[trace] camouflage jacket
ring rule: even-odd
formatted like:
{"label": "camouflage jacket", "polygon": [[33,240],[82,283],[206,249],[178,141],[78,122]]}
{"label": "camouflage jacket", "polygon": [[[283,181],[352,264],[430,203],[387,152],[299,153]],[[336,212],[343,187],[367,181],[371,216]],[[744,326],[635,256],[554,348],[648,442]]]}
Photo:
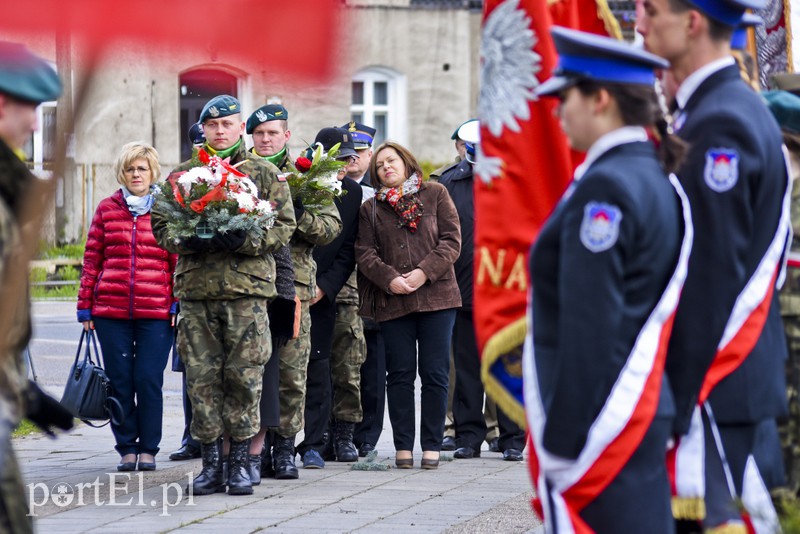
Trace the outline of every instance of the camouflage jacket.
{"label": "camouflage jacket", "polygon": [[782,316],[800,316],[800,181],[800,154],[790,153],[790,158],[792,177],[792,189],[790,205],[790,216],[793,234],[790,250],[790,254],[785,283],[780,292],[779,297]]}
{"label": "camouflage jacket", "polygon": [[[273,165],[248,152],[243,142],[230,159],[231,164],[243,163],[237,169],[249,175],[258,188],[259,196],[272,202],[277,213],[277,218],[273,226],[260,239],[248,234],[244,245],[234,252],[225,251],[221,252],[197,253],[186,248],[180,243],[171,242],[166,235],[166,219],[155,204],[151,213],[151,220],[153,231],[160,245],[168,251],[178,253],[179,257],[176,268],[174,288],[176,297],[187,300],[226,300],[249,296],[272,298],[276,296],[275,280],[276,274],[275,262],[271,253],[287,243],[296,226],[289,187],[286,181],[279,177],[278,169]],[[179,164],[172,172],[185,171],[200,164],[195,159]]]}
{"label": "camouflage jacket", "polygon": [[[26,369],[22,356],[23,352],[31,337],[30,303],[26,291],[15,308],[15,316],[8,333],[7,344],[10,354],[3,354],[0,364],[0,421],[16,427],[24,413],[24,393],[28,385]],[[19,200],[26,182],[35,179],[25,165],[4,142],[0,139],[0,281],[5,275],[5,268],[8,264],[8,259],[19,245],[20,239],[17,213],[14,211],[20,207],[15,203]]]}
{"label": "camouflage jacket", "polygon": [[[318,215],[304,210],[296,222],[297,226],[291,238],[290,242],[295,274],[295,288],[298,298],[303,301],[311,300],[316,295],[316,266],[312,255],[314,246],[327,244],[333,241],[342,230],[342,222],[337,208],[333,204],[320,208]],[[280,165],[280,170],[285,173],[297,172],[287,149],[286,155]]]}

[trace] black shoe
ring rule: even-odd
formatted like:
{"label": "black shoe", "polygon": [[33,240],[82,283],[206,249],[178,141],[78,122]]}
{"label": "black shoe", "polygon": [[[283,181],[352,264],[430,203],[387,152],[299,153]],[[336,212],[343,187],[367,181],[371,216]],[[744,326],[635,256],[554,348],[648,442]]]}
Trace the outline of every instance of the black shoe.
{"label": "black shoe", "polygon": [[191,490],[194,495],[206,495],[225,491],[225,481],[222,476],[222,440],[220,438],[211,443],[201,445],[202,471],[192,482]]}
{"label": "black shoe", "polygon": [[454,438],[449,436],[446,436],[443,438],[441,450],[446,451],[452,451],[456,450],[456,442]]}
{"label": "black shoe", "polygon": [[260,470],[262,478],[275,478],[275,472],[273,462],[272,447],[268,445],[262,453],[261,458],[261,470]]}
{"label": "black shoe", "polygon": [[323,435],[323,439],[324,445],[323,449],[320,454],[324,461],[336,461],[336,455],[334,447],[334,441],[332,433],[330,431],[326,431]]}
{"label": "black shoe", "polygon": [[250,477],[250,458],[249,454],[250,438],[239,442],[231,440],[230,446],[228,476],[227,481],[229,495],[249,495],[253,493],[252,483]]}
{"label": "black shoe", "polygon": [[156,465],[155,461],[151,462],[143,462],[139,461],[137,467],[138,471],[152,471],[156,470]]}
{"label": "black shoe", "polygon": [[295,459],[294,436],[286,438],[276,434],[273,462],[275,473],[275,478],[282,480],[299,478],[299,472],[295,464]]}
{"label": "black shoe", "polygon": [[352,442],[355,423],[336,420],[334,423],[334,444],[337,462],[356,462],[358,459],[358,451]]}
{"label": "black shoe", "polygon": [[499,446],[499,439],[497,438],[493,438],[489,443],[489,451],[494,453],[498,453],[501,452]]}
{"label": "black shoe", "polygon": [[358,455],[361,457],[365,457],[371,452],[375,450],[375,446],[369,443],[362,443],[358,448]]}
{"label": "black shoe", "polygon": [[503,452],[503,461],[523,461],[523,454],[521,450],[511,448],[507,449]]}
{"label": "black shoe", "polygon": [[466,447],[461,447],[455,450],[453,457],[457,459],[466,459],[479,458],[481,454],[480,450],[473,449],[472,447],[464,446]]}
{"label": "black shoe", "polygon": [[117,471],[122,472],[124,472],[135,471],[137,466],[137,462],[122,462],[117,465]]}
{"label": "black shoe", "polygon": [[169,455],[169,460],[176,461],[181,461],[199,458],[201,457],[201,450],[191,445],[188,444],[183,446]]}
{"label": "black shoe", "polygon": [[257,455],[249,454],[249,475],[251,482],[252,486],[256,486],[260,485],[261,481],[261,456],[256,454]]}

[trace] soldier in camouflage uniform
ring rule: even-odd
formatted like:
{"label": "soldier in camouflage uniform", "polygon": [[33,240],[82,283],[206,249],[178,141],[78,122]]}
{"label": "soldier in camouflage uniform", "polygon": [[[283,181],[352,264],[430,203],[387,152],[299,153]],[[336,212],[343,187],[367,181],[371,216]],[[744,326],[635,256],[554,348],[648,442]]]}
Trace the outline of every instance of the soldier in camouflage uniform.
{"label": "soldier in camouflage uniform", "polygon": [[[280,412],[280,424],[274,439],[273,465],[276,479],[296,479],[299,475],[295,462],[295,436],[303,427],[303,415],[305,407],[307,368],[310,354],[310,336],[311,324],[309,308],[311,299],[316,295],[316,266],[312,256],[313,246],[331,243],[341,231],[342,225],[337,209],[333,205],[323,206],[313,213],[305,209],[300,198],[293,198],[297,227],[292,236],[290,242],[295,273],[295,292],[301,304],[300,332],[297,338],[291,340],[278,351],[280,370],[279,386]],[[296,172],[286,145],[290,136],[287,125],[288,113],[282,105],[264,105],[254,112],[247,120],[247,132],[254,134],[254,153],[267,160],[271,160],[285,173]]]}
{"label": "soldier in camouflage uniform", "polygon": [[[790,214],[793,232],[793,237],[787,263],[786,279],[779,296],[780,305],[788,347],[788,359],[786,363],[786,376],[789,418],[779,426],[782,444],[788,489],[795,496],[800,489],[800,399],[798,390],[800,386],[800,184],[796,181],[800,175],[800,97],[787,91],[769,91],[762,93],[781,127],[785,144],[789,150],[793,187],[791,197]],[[800,87],[800,76],[792,75],[787,79],[784,74],[783,82],[792,82]]]}
{"label": "soldier in camouflage uniform", "polygon": [[[21,45],[0,40],[0,281],[4,278],[9,259],[20,247],[19,206],[28,184],[36,179],[26,167],[22,148],[37,126],[36,109],[41,102],[57,99],[61,92],[61,84],[54,70],[42,59],[34,55]],[[26,492],[17,461],[11,445],[11,434],[22,418],[26,416],[52,435],[50,424],[66,429],[72,427],[72,416],[57,403],[28,381],[25,364],[21,356],[31,336],[30,307],[27,292],[23,292],[18,303],[14,306],[15,316],[5,336],[3,347],[7,352],[0,354],[0,531],[18,534],[34,532],[25,496]],[[8,295],[0,294],[0,298],[7,299]]]}
{"label": "soldier in camouflage uniform", "polygon": [[[205,150],[229,161],[253,180],[261,197],[274,203],[277,216],[274,225],[259,238],[241,231],[231,231],[205,239],[197,237],[174,241],[167,237],[167,220],[158,201],[152,211],[153,231],[160,245],[169,251],[180,254],[175,273],[175,294],[181,301],[181,320],[178,327],[178,348],[185,361],[187,385],[193,408],[192,434],[201,444],[203,470],[191,485],[195,494],[207,494],[224,491],[227,482],[229,494],[251,494],[253,490],[249,474],[249,440],[260,430],[259,402],[262,385],[263,367],[270,357],[271,345],[267,308],[269,299],[275,297],[275,263],[271,253],[287,243],[296,225],[289,187],[275,166],[247,152],[242,136],[244,129],[239,101],[230,95],[220,95],[207,102],[200,116],[206,138]],[[231,437],[230,456],[227,480],[222,477],[222,433]],[[185,171],[199,164],[191,160],[178,166],[173,172]]]}

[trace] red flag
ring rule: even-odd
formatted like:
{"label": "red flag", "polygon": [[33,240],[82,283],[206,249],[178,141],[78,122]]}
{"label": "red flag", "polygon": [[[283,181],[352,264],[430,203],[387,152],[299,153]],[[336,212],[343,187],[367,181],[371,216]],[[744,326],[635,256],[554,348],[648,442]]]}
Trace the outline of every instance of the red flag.
{"label": "red flag", "polygon": [[301,78],[320,78],[332,72],[343,11],[341,2],[334,0],[226,0],[221,2],[206,0],[137,0],[133,1],[89,0],[28,0],[24,2],[10,2],[3,7],[0,27],[16,31],[53,34],[64,30],[74,37],[86,40],[87,47],[109,46],[120,40],[132,42],[154,51],[162,51],[164,47],[191,50],[202,49],[216,54],[257,61],[264,68]]}
{"label": "red flag", "polygon": [[482,361],[482,376],[487,392],[518,425],[526,427],[522,389],[522,346],[526,332],[525,316],[528,291],[528,252],[542,225],[562,195],[571,177],[574,166],[569,147],[554,114],[556,103],[551,99],[534,100],[532,90],[549,77],[558,60],[549,32],[555,18],[562,25],[599,33],[619,35],[619,28],[604,0],[563,0],[548,8],[549,0],[487,0],[484,6],[479,114],[481,125],[481,152],[476,165],[475,208],[476,218],[474,319]]}

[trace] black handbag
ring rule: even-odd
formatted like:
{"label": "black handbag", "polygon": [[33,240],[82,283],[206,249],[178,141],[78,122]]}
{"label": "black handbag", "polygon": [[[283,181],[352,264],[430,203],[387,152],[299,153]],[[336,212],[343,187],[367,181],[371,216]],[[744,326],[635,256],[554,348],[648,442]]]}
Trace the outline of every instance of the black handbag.
{"label": "black handbag", "polygon": [[[101,365],[101,357],[93,330],[83,330],[81,336],[73,365],[68,376],[61,402],[62,405],[74,415],[90,426],[97,427],[112,422],[116,425],[120,424],[124,418],[122,407],[118,400],[112,396],[111,383]],[[90,421],[107,421],[102,425],[94,425]],[[81,356],[84,340],[86,341],[83,359]],[[92,356],[92,348],[94,346],[95,362]]]}

